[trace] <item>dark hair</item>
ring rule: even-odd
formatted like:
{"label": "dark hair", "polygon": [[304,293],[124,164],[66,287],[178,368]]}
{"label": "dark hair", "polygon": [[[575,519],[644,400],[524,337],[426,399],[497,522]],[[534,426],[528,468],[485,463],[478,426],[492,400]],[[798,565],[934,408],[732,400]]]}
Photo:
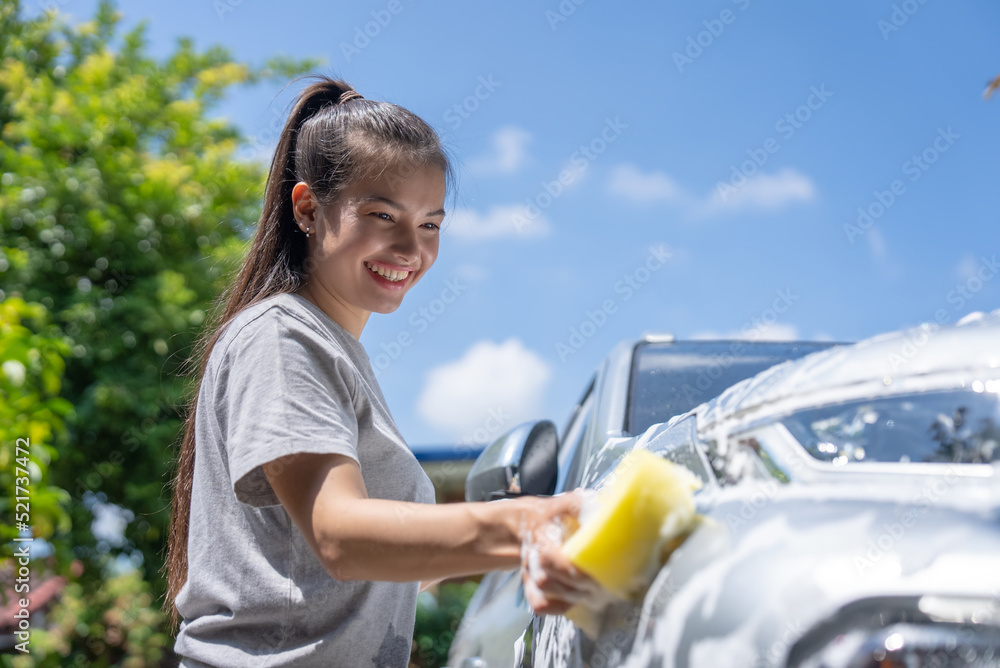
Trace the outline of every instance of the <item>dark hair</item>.
{"label": "dark hair", "polygon": [[281,134],[267,177],[262,213],[250,248],[235,280],[216,301],[214,312],[188,359],[189,368],[197,370],[197,381],[189,399],[173,487],[173,497],[166,564],[167,588],[165,603],[175,632],[180,620],[174,601],[187,578],[187,545],[195,455],[195,409],[204,371],[214,345],[229,322],[244,309],[273,295],[296,291],[304,283],[310,268],[306,236],[294,221],[291,189],[301,180],[310,186],[321,206],[334,203],[347,186],[367,178],[386,176],[403,179],[424,165],[440,166],[448,184],[453,180],[451,165],[435,131],[418,116],[394,104],[361,98],[348,83],[321,75],[310,75],[316,80],[307,86],[296,99]]}

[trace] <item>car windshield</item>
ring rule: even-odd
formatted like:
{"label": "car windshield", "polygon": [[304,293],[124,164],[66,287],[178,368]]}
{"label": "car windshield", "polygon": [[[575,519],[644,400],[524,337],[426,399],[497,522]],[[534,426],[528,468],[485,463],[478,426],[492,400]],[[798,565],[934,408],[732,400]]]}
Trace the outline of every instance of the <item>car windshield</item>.
{"label": "car windshield", "polygon": [[845,403],[797,412],[781,421],[814,458],[839,464],[854,462],[924,462],[989,463],[1000,459],[1000,380],[973,382],[972,388],[892,396]]}
{"label": "car windshield", "polygon": [[713,398],[730,386],[778,363],[798,358],[834,344],[824,342],[690,341],[640,344],[633,361],[628,417],[625,429],[629,434],[640,434],[653,424],[665,422],[674,416],[688,411],[702,403]]}

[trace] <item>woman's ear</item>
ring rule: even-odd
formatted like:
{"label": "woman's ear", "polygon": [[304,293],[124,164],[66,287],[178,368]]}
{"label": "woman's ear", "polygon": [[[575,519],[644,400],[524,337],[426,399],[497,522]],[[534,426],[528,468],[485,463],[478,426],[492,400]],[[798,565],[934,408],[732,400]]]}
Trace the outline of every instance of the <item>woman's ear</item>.
{"label": "woman's ear", "polygon": [[294,186],[291,194],[293,209],[293,214],[295,219],[304,232],[306,227],[311,227],[315,228],[318,218],[318,204],[315,195],[309,185],[300,181]]}

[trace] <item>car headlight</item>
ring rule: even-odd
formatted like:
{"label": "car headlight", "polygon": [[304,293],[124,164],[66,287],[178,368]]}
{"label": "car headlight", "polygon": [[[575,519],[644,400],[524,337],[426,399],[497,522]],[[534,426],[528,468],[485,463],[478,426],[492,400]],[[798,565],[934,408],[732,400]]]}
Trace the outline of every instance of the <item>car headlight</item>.
{"label": "car headlight", "polygon": [[831,619],[810,631],[793,648],[788,659],[788,668],[1000,668],[1000,627],[997,613],[1000,609],[1000,600],[984,598],[908,597],[864,601],[853,604]]}

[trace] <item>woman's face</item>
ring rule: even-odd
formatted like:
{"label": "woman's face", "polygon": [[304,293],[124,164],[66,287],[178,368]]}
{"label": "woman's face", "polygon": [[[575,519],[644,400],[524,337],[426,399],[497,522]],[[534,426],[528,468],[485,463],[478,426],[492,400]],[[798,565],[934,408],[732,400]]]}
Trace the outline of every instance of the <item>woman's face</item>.
{"label": "woman's face", "polygon": [[308,239],[310,263],[306,283],[301,293],[326,311],[336,321],[358,338],[371,312],[390,313],[397,309],[407,291],[426,273],[437,258],[440,226],[444,218],[445,179],[442,170],[435,166],[424,166],[405,174],[400,170],[387,170],[378,178],[358,182],[348,187],[334,204],[319,207],[310,188],[302,182],[293,188],[293,205],[300,228],[312,228]]}

